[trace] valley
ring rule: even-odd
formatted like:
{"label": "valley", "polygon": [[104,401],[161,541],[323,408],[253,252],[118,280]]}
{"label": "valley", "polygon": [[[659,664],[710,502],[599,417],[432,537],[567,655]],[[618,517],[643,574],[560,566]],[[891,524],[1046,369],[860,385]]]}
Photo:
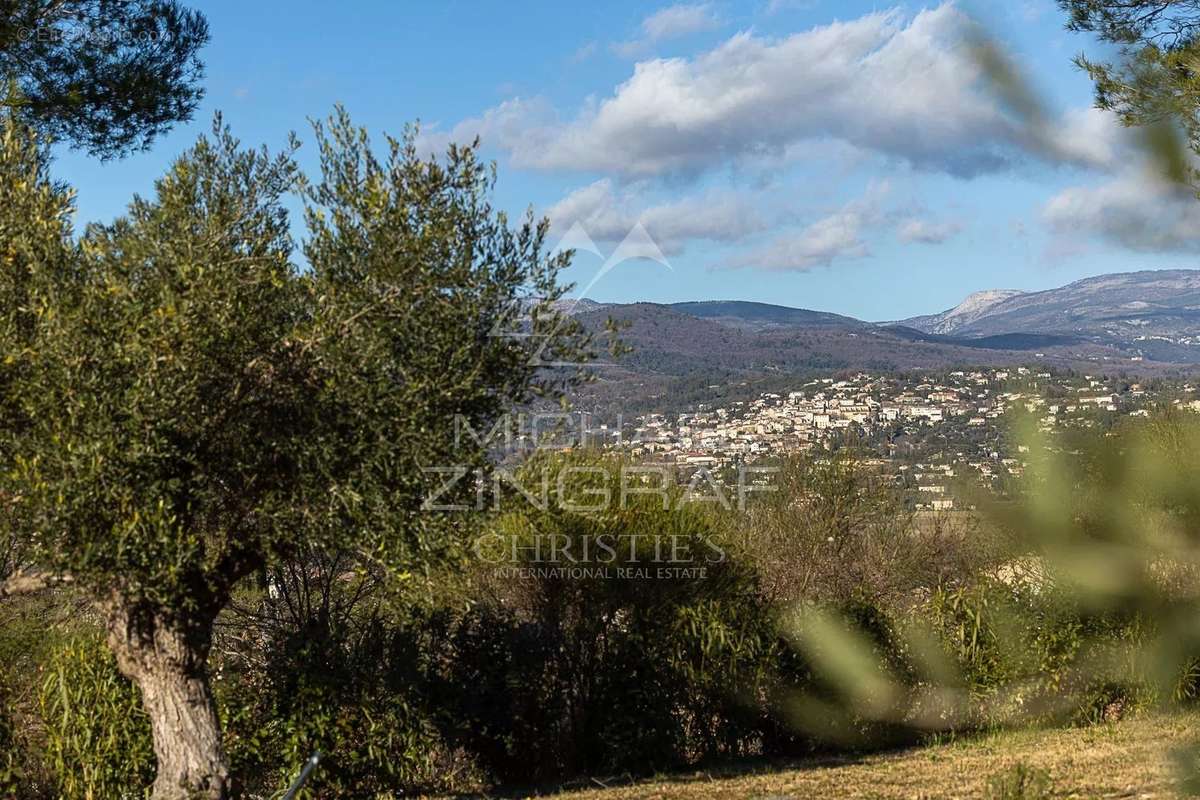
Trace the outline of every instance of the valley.
{"label": "valley", "polygon": [[766,392],[786,390],[800,380],[859,371],[887,373],[935,369],[1002,366],[1033,363],[1102,375],[1185,378],[1200,361],[1200,270],[1165,270],[1104,275],[1042,292],[991,291],[974,294],[957,307],[938,314],[886,322],[871,322],[826,312],[741,301],[618,304],[583,301],[566,307],[587,327],[598,332],[610,318],[625,326],[620,337],[632,350],[622,358],[597,363],[595,380],[577,394],[577,405],[599,415],[651,411],[682,411],[699,402],[747,400]]}

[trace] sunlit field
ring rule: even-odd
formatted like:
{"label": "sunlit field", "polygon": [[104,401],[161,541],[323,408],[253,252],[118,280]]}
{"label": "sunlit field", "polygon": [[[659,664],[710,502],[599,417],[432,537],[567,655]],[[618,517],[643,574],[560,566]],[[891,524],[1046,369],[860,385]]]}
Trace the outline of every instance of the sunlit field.
{"label": "sunlit field", "polygon": [[613,789],[596,786],[550,795],[565,800],[687,800],[694,798],[744,799],[829,797],[868,798],[1170,798],[1190,796],[1180,791],[1171,750],[1193,747],[1198,720],[1194,713],[1161,717],[1155,716],[1078,729],[1021,731],[971,735],[897,752],[816,758],[800,763],[751,764],[736,770],[715,770],[659,777],[625,785],[612,777]]}

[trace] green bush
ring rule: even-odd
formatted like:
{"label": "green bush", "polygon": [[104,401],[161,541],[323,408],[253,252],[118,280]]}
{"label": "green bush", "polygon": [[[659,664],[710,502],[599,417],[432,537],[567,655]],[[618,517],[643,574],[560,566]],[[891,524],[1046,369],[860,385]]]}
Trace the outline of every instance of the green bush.
{"label": "green bush", "polygon": [[840,603],[813,603],[794,605],[779,615],[779,632],[786,642],[773,660],[764,751],[770,755],[800,756],[814,751],[867,750],[914,743],[918,738],[908,719],[918,708],[919,690],[925,677],[920,659],[915,658],[908,632],[908,613],[886,607],[878,598],[861,598]]}
{"label": "green bush", "polygon": [[929,603],[932,621],[946,648],[958,667],[964,684],[975,697],[990,695],[1009,685],[1030,671],[1030,653],[1025,630],[1021,629],[1012,590],[1003,584],[985,580],[974,584],[935,591]]}
{"label": "green bush", "polygon": [[8,709],[8,697],[4,687],[0,684],[0,795],[5,797],[16,796],[17,789],[21,774],[18,751],[13,730],[13,726]]}
{"label": "green bush", "polygon": [[321,761],[301,796],[307,798],[389,797],[423,790],[447,788],[454,771],[448,767],[450,757],[432,721],[423,663],[432,649],[432,621],[420,625],[401,619],[364,614],[364,618],[337,623],[316,617],[303,627],[291,627],[279,620],[268,639],[258,641],[248,660],[225,659],[215,686],[225,728],[224,737],[235,781],[244,793],[267,797],[289,785],[306,759],[319,750]]}
{"label": "green bush", "polygon": [[68,595],[54,595],[11,599],[0,606],[0,797],[22,800],[53,800],[61,796],[47,745],[48,727],[44,722],[40,700],[47,670],[57,654],[81,637],[97,637],[97,632],[88,616],[79,614]]}
{"label": "green bush", "polygon": [[81,636],[63,645],[51,656],[39,697],[41,712],[46,729],[46,757],[56,777],[60,797],[69,800],[99,800],[103,798],[134,798],[144,796],[154,774],[154,757],[149,724],[137,689],[118,672],[114,657],[98,638]]}
{"label": "green bush", "polygon": [[443,693],[450,699],[449,730],[470,751],[476,753],[495,776],[507,782],[545,781],[581,773],[643,772],[691,763],[704,758],[750,753],[757,738],[756,690],[761,682],[764,650],[772,646],[768,631],[746,631],[737,617],[745,612],[701,604],[664,610],[662,619],[651,620],[632,605],[606,612],[579,596],[563,619],[529,619],[496,606],[474,609],[457,624]]}
{"label": "green bush", "polygon": [[1148,638],[1148,623],[1140,615],[1118,612],[1088,613],[1075,597],[1049,585],[1041,586],[983,578],[970,585],[936,591],[928,603],[932,621],[974,700],[975,723],[1036,722],[1092,722],[1113,719],[1154,702],[1155,694],[1136,656],[1140,643]]}
{"label": "green bush", "polygon": [[[754,570],[730,548],[708,514],[673,493],[666,500],[658,495],[635,495],[619,500],[622,460],[577,454],[533,460],[519,475],[524,486],[552,486],[548,503],[514,500],[489,530],[485,540],[497,546],[477,572],[471,606],[454,624],[440,692],[450,700],[451,730],[465,748],[477,754],[492,773],[505,781],[542,781],[579,773],[640,772],[751,751],[760,742],[761,690],[776,643],[769,608],[759,600]],[[691,566],[703,564],[704,575],[660,574],[662,549],[674,545]],[[581,559],[570,563],[544,559],[548,537]],[[602,508],[582,510],[603,495],[611,501]],[[613,549],[602,557],[596,557],[605,542]]]}

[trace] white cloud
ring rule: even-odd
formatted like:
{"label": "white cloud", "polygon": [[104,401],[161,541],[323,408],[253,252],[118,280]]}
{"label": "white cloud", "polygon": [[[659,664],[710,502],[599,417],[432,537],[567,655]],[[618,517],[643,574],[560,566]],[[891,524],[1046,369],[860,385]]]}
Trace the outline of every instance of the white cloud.
{"label": "white cloud", "polygon": [[569,59],[569,62],[575,64],[581,63],[589,59],[596,54],[599,45],[594,41],[589,41],[576,49]]}
{"label": "white cloud", "polygon": [[897,230],[897,234],[901,241],[911,243],[934,244],[941,244],[958,234],[962,228],[960,223],[952,221],[940,222],[918,218],[911,218],[901,223]]}
{"label": "white cloud", "polygon": [[[744,162],[758,164],[783,158],[796,158],[828,144],[911,165],[921,170],[967,177],[1007,170],[1031,160],[1106,168],[1116,161],[1122,134],[1111,114],[1090,109],[1075,111],[1032,129],[1007,113],[989,87],[972,51],[968,17],[950,3],[909,16],[897,10],[871,13],[846,22],[834,22],[781,38],[768,38],[744,31],[691,58],[651,59],[636,64],[631,76],[604,98],[589,98],[574,117],[563,120],[544,99],[513,99],[455,127],[455,134],[483,133],[485,141],[510,153],[513,167],[555,171],[603,173],[627,181],[656,177],[690,177]],[[658,35],[683,28],[679,22],[707,6],[673,6],[669,11],[680,16],[648,27]]]}
{"label": "white cloud", "polygon": [[868,247],[861,237],[863,221],[860,216],[852,212],[841,211],[816,221],[795,234],[787,234],[780,236],[764,247],[753,251],[735,262],[735,266],[750,267],[772,271],[806,271],[817,266],[830,266],[835,260],[858,259],[869,255]]}
{"label": "white cloud", "polygon": [[838,261],[860,259],[871,255],[866,239],[867,228],[885,219],[880,203],[889,190],[886,184],[871,186],[863,197],[847,204],[835,212],[819,219],[795,232],[784,234],[736,259],[729,265],[736,268],[752,268],[773,271],[806,271],[821,266],[827,267]]}
{"label": "white cloud", "polygon": [[641,24],[639,37],[629,41],[616,44],[612,49],[623,57],[634,57],[658,42],[714,29],[721,24],[706,2],[705,4],[678,4],[660,10],[644,19]]}
{"label": "white cloud", "polygon": [[448,131],[438,129],[437,125],[423,126],[417,141],[418,150],[424,155],[442,155],[450,143],[468,143],[478,137],[487,145],[511,151],[521,148],[528,137],[537,136],[537,131],[553,124],[554,110],[544,98],[529,99],[514,97],[484,112],[482,116],[461,121]]}
{"label": "white cloud", "polygon": [[601,179],[570,194],[546,211],[554,232],[565,233],[577,222],[593,240],[612,242],[623,240],[636,223],[641,223],[649,235],[666,254],[678,254],[692,241],[736,242],[765,229],[766,223],[749,198],[729,192],[711,192],[663,204],[648,204],[633,191],[618,192],[610,179]]}
{"label": "white cloud", "polygon": [[659,41],[713,29],[719,24],[708,4],[689,5],[685,4],[678,4],[663,9],[646,18],[642,24],[642,29],[646,37],[653,41]]}
{"label": "white cloud", "polygon": [[847,22],[835,22],[776,40],[744,31],[693,58],[653,59],[636,64],[633,75],[603,100],[590,100],[573,120],[527,120],[521,136],[506,142],[515,166],[551,170],[606,172],[626,180],[657,176],[694,175],[745,159],[780,156],[820,141],[834,141],[926,170],[968,177],[1009,168],[1034,154],[1046,160],[1092,165],[1111,156],[1107,143],[1090,139],[1105,121],[1095,112],[1079,112],[1050,126],[1050,131],[1031,131],[1005,113],[985,83],[966,36],[970,20],[949,3],[907,18],[899,11],[874,12]]}
{"label": "white cloud", "polygon": [[[1128,172],[1131,136],[1110,112],[1079,108],[1029,126],[1011,114],[993,92],[974,54],[970,19],[950,2],[912,14],[899,10],[876,12],[776,38],[744,30],[689,58],[651,58],[636,64],[628,78],[604,95],[588,98],[577,112],[563,113],[543,97],[514,97],[448,130],[423,133],[422,145],[482,138],[486,145],[508,154],[511,167],[604,177],[569,194],[548,211],[558,233],[577,222],[597,241],[619,242],[639,221],[664,252],[677,253],[698,241],[740,244],[743,253],[728,260],[729,266],[798,271],[871,256],[871,246],[885,237],[911,244],[939,244],[960,233],[961,223],[933,217],[913,203],[884,214],[878,197],[869,196],[797,227],[771,206],[765,191],[778,192],[792,177],[784,168],[801,161],[824,165],[835,152],[859,169],[904,165],[923,171],[968,178],[1040,164],[1079,166],[1116,176],[1098,189],[1067,189],[1045,206],[1042,217],[1061,239],[1101,238],[1135,250],[1196,249],[1188,233],[1200,229],[1200,214]],[[637,41],[651,42],[710,28],[718,23],[710,5],[674,5],[643,20]],[[674,202],[656,201],[663,189],[726,170],[749,177],[749,192],[709,190]]]}
{"label": "white cloud", "polygon": [[1163,252],[1200,253],[1200,205],[1192,193],[1164,182],[1148,169],[1134,168],[1101,185],[1071,187],[1057,194],[1044,207],[1042,217],[1059,239],[1056,246],[1061,247],[1062,241],[1093,238],[1136,252]]}
{"label": "white cloud", "polygon": [[1107,170],[1115,169],[1128,157],[1132,138],[1130,130],[1122,125],[1113,112],[1090,107],[1070,110],[1042,130],[1033,133],[1051,159]]}
{"label": "white cloud", "polygon": [[772,15],[783,11],[792,10],[809,10],[817,5],[818,0],[769,0],[765,9],[766,15]]}
{"label": "white cloud", "polygon": [[546,215],[551,221],[553,233],[564,234],[574,223],[579,223],[593,240],[616,241],[626,234],[636,219],[627,209],[622,207],[614,193],[612,182],[607,179],[602,179],[572,192],[546,211]]}

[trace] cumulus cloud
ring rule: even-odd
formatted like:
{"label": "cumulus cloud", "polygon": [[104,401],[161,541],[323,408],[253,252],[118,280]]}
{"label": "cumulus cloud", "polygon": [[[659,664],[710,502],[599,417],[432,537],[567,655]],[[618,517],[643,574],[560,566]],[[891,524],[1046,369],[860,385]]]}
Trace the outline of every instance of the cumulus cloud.
{"label": "cumulus cloud", "polygon": [[886,219],[880,203],[889,190],[886,184],[872,186],[863,197],[848,203],[837,211],[815,221],[797,231],[782,234],[766,244],[733,261],[730,266],[737,268],[751,268],[772,271],[807,271],[820,266],[828,267],[836,262],[864,258],[871,254],[865,237],[869,227]]}
{"label": "cumulus cloud", "polygon": [[[859,166],[877,161],[966,178],[1032,165],[1073,165],[1107,173],[1113,180],[1097,189],[1067,189],[1045,206],[1042,217],[1061,239],[1095,236],[1138,250],[1190,249],[1198,216],[1190,205],[1130,174],[1129,134],[1109,111],[1078,109],[1026,123],[999,102],[976,58],[970,19],[950,2],[912,14],[901,10],[875,12],[775,38],[744,30],[689,58],[650,58],[635,64],[627,80],[568,113],[541,97],[514,97],[446,131],[431,130],[421,136],[430,151],[479,136],[486,145],[507,154],[510,167],[605,176],[565,197],[548,212],[560,234],[577,222],[597,241],[620,241],[639,221],[664,252],[678,253],[694,241],[739,243],[745,252],[728,266],[780,270],[804,270],[870,256],[871,244],[885,235],[909,244],[940,244],[961,232],[960,223],[935,219],[913,205],[886,215],[869,196],[797,227],[781,213],[762,214],[768,204],[761,186],[752,193],[710,190],[674,202],[654,201],[665,184],[677,190],[688,182],[746,166],[756,175],[783,175],[780,165],[827,160],[827,153],[852,154]],[[710,5],[687,4],[668,7],[642,21],[637,42],[654,42],[709,28],[718,23]]]}
{"label": "cumulus cloud", "polygon": [[561,235],[578,222],[592,239],[600,241],[618,241],[625,235],[636,221],[636,217],[616,197],[611,180],[602,179],[572,192],[546,211],[546,215],[551,221],[552,231]]}
{"label": "cumulus cloud", "polygon": [[854,212],[840,211],[813,223],[797,233],[781,235],[767,245],[738,259],[733,266],[750,267],[772,271],[806,271],[817,266],[829,266],[836,260],[865,258],[869,253],[866,242],[862,238],[863,219]]}
{"label": "cumulus cloud", "polygon": [[636,64],[633,75],[604,100],[590,102],[572,121],[528,124],[521,139],[510,142],[514,165],[539,169],[607,172],[628,179],[672,175],[695,175],[739,159],[777,155],[817,140],[833,140],[927,170],[967,177],[1006,169],[1036,153],[1040,158],[1090,165],[1112,158],[1111,149],[1088,138],[1104,120],[1091,112],[1079,112],[1048,127],[1051,131],[1032,132],[1002,109],[985,84],[967,35],[971,22],[961,11],[948,4],[907,17],[899,11],[875,12],[849,21],[835,22],[775,40],[744,31],[694,58],[653,59]]}
{"label": "cumulus cloud", "polygon": [[1064,240],[1077,240],[1081,237],[1093,238],[1136,252],[1200,253],[1200,206],[1192,193],[1166,183],[1148,169],[1130,169],[1102,185],[1071,187],[1055,195],[1044,207],[1042,217],[1059,239],[1055,246],[1060,248]]}
{"label": "cumulus cloud", "polygon": [[1047,124],[1043,130],[1030,132],[1035,141],[1034,146],[1042,148],[1047,158],[1107,171],[1119,168],[1130,155],[1133,133],[1123,125],[1112,111],[1090,107],[1069,110],[1058,119]]}
{"label": "cumulus cloud", "polygon": [[658,42],[715,29],[720,23],[707,3],[704,4],[678,4],[660,10],[644,19],[640,27],[640,37],[614,45],[614,51],[625,57],[634,57],[654,44]]}
{"label": "cumulus cloud", "polygon": [[[871,13],[775,39],[744,31],[691,58],[649,59],[636,64],[632,75],[604,98],[590,98],[576,115],[563,119],[544,100],[512,100],[458,126],[460,134],[481,133],[487,141],[510,153],[514,167],[607,174],[625,181],[663,177],[691,177],[735,163],[802,156],[809,148],[828,142],[930,171],[966,177],[1007,170],[1030,159],[1103,168],[1115,160],[1119,128],[1108,113],[1081,109],[1032,129],[1010,115],[991,91],[972,50],[969,18],[950,3],[909,16],[898,10]],[[674,6],[646,20],[643,34],[663,36],[696,23],[707,6]]]}
{"label": "cumulus cloud", "polygon": [[577,222],[593,240],[613,242],[622,240],[639,221],[662,251],[670,255],[680,253],[690,241],[736,242],[765,229],[766,224],[749,197],[729,192],[711,192],[663,204],[647,204],[633,191],[618,191],[610,179],[602,179],[571,193],[546,211],[555,232],[565,233]]}
{"label": "cumulus cloud", "polygon": [[538,130],[551,125],[555,118],[554,108],[543,98],[527,98],[515,97],[485,111],[480,117],[463,120],[448,130],[442,130],[437,126],[423,126],[417,141],[418,150],[424,155],[441,155],[450,143],[469,143],[477,137],[488,145],[505,150],[514,151],[522,147],[525,139],[530,136],[536,136]]}
{"label": "cumulus cloud", "polygon": [[952,238],[960,232],[962,228],[960,223],[952,221],[939,222],[920,218],[911,218],[902,222],[897,229],[897,235],[901,241],[911,243],[934,244],[940,244]]}

